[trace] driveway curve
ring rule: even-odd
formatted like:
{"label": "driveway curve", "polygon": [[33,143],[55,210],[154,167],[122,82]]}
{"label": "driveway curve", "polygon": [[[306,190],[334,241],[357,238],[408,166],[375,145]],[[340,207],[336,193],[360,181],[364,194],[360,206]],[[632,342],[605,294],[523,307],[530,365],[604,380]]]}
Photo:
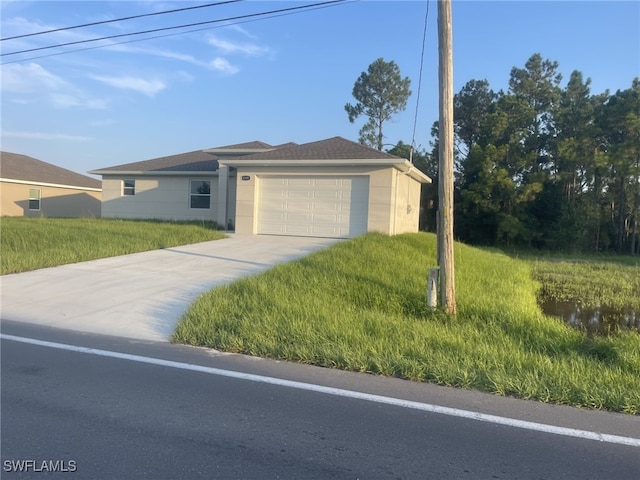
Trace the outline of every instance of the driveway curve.
{"label": "driveway curve", "polygon": [[83,332],[112,335],[134,339],[154,341],[168,341],[180,317],[199,295],[212,288],[268,269],[277,264],[296,259],[340,241],[335,239],[301,237],[232,235],[224,239],[67,265],[0,277],[1,298],[0,315],[2,319],[43,325]]}

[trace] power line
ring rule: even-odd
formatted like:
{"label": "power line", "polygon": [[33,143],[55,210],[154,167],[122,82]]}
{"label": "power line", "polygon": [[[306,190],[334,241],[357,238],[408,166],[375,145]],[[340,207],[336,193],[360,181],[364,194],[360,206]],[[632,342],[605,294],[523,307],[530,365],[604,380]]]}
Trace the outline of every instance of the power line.
{"label": "power line", "polygon": [[31,33],[13,36],[0,39],[0,42],[3,41],[28,37],[74,29],[122,21],[145,17],[161,15],[165,14],[216,6],[243,1],[244,0],[227,0],[225,1],[219,2],[170,10],[125,17],[115,19],[96,22],[66,27]]}
{"label": "power line", "polygon": [[326,5],[342,3],[347,0],[330,0],[313,4],[274,10],[263,12],[243,15],[221,19],[193,23],[176,26],[159,28],[149,30],[109,36],[91,39],[82,40],[47,46],[0,54],[0,56],[8,56],[42,50],[86,43],[128,36],[139,35],[177,29],[222,22],[262,16],[272,14],[311,8]]}
{"label": "power line", "polygon": [[429,11],[430,0],[427,0],[427,5],[424,23],[423,37],[422,42],[422,49],[421,54],[419,74],[417,95],[413,129],[411,145],[411,149],[413,149],[415,142],[415,137],[417,124],[419,104],[423,70],[425,47],[427,30]]}
{"label": "power line", "polygon": [[[201,31],[219,28],[229,25],[234,25],[254,22],[274,18],[302,13],[299,10],[294,12],[289,12],[276,14],[263,18],[255,18],[248,20],[233,22],[226,25],[220,25],[194,29],[185,31],[153,36],[139,39],[135,39],[84,48],[48,54],[17,60],[2,62],[0,65],[4,65],[34,60],[78,52],[104,48],[131,43],[133,43],[179,35]],[[306,11],[316,10],[328,8],[336,6],[336,4],[322,5],[314,7],[309,7]],[[360,0],[345,0],[345,3],[352,3]]]}

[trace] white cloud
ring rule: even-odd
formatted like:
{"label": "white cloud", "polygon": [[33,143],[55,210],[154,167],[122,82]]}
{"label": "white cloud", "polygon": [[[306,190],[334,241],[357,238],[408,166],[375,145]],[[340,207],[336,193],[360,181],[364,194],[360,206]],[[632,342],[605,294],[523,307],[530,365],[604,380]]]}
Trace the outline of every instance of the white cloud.
{"label": "white cloud", "polygon": [[11,64],[3,66],[1,83],[3,92],[18,93],[30,93],[39,92],[43,89],[52,90],[59,90],[70,86],[65,80],[49,72],[37,63],[30,63],[25,65],[19,64]]}
{"label": "white cloud", "polygon": [[232,24],[225,27],[227,28],[227,29],[236,31],[246,36],[247,37],[255,40],[257,37],[238,24]]}
{"label": "white cloud", "polygon": [[114,51],[136,54],[150,55],[165,58],[173,59],[196,65],[201,66],[205,66],[204,62],[200,62],[191,55],[167,50],[127,45],[115,45],[107,47],[107,48]]}
{"label": "white cloud", "polygon": [[223,39],[213,35],[209,38],[208,43],[218,49],[223,54],[241,54],[249,56],[262,56],[270,53],[270,49],[268,47],[262,46],[249,42],[235,42]]}
{"label": "white cloud", "polygon": [[165,89],[167,85],[162,81],[157,79],[149,80],[129,76],[113,77],[93,75],[89,77],[116,88],[135,91],[146,95],[150,97],[154,97],[159,92]]}
{"label": "white cloud", "polygon": [[236,74],[239,70],[239,68],[233,65],[227,60],[219,56],[210,62],[209,67],[220,72],[231,75]]}
{"label": "white cloud", "polygon": [[75,141],[88,141],[93,139],[91,137],[54,133],[39,132],[19,131],[2,131],[2,137],[13,138],[19,138],[37,140],[52,140]]}
{"label": "white cloud", "polygon": [[40,102],[45,102],[57,108],[70,108],[75,107],[93,109],[104,109],[108,107],[108,102],[102,99],[91,98],[70,83],[58,76],[48,71],[37,63],[24,64],[12,64],[3,66],[1,83],[3,94],[18,94],[22,95],[29,94],[29,99],[22,96],[15,98],[9,98],[8,101],[19,104],[32,104]]}
{"label": "white cloud", "polygon": [[106,100],[98,99],[87,99],[74,95],[62,93],[55,93],[50,95],[50,98],[54,106],[60,108],[66,108],[77,107],[93,109],[104,109],[108,108],[108,103]]}

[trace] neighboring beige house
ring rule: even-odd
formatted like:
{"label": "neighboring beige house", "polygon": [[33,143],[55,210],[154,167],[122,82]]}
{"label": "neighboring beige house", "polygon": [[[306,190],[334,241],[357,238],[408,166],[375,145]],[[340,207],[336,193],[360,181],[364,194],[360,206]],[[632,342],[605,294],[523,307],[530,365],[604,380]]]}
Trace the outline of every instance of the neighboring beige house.
{"label": "neighboring beige house", "polygon": [[348,238],[373,230],[393,234],[418,231],[421,185],[432,180],[406,160],[338,137],[299,145],[294,143],[272,146],[262,142],[252,142],[198,151],[96,170],[89,173],[103,175],[102,217],[214,220],[238,233],[288,235]]}
{"label": "neighboring beige house", "polygon": [[101,201],[102,193],[100,181],[90,177],[47,163],[25,155],[7,152],[0,152],[0,195],[1,199],[0,216],[57,217],[99,217],[101,213]]}

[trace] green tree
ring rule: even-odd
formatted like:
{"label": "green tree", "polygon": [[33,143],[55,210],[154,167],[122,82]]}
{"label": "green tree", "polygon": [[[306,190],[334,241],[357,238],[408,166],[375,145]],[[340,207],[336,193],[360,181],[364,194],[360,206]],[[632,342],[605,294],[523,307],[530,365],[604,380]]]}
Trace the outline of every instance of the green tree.
{"label": "green tree", "polygon": [[534,209],[536,218],[545,219],[540,224],[545,243],[550,248],[589,249],[589,231],[598,221],[597,209],[593,209],[588,193],[591,187],[591,179],[595,157],[596,137],[594,125],[594,102],[589,89],[590,79],[584,80],[581,72],[573,71],[565,89],[561,91],[557,107],[554,112],[554,121],[555,135],[548,143],[552,160],[549,172],[544,181],[543,191]]}
{"label": "green tree", "polygon": [[383,132],[383,126],[385,122],[391,119],[393,115],[405,109],[408,99],[411,94],[409,77],[402,78],[398,65],[393,61],[387,62],[381,57],[368,66],[367,72],[362,72],[354,85],[352,93],[357,102],[354,106],[348,102],[344,107],[352,124],[363,114],[369,118],[360,131],[360,143],[382,150],[384,137]]}
{"label": "green tree", "polygon": [[604,149],[608,158],[609,180],[606,190],[606,198],[615,233],[614,245],[619,254],[628,246],[630,252],[635,253],[638,239],[638,216],[640,212],[640,80],[635,78],[630,89],[619,90],[608,98],[600,113],[600,126],[603,130]]}
{"label": "green tree", "polygon": [[460,91],[454,97],[454,119],[458,150],[468,154],[474,145],[481,144],[485,133],[485,129],[487,121],[487,116],[498,96],[490,89],[488,80],[471,80],[464,85]]}

